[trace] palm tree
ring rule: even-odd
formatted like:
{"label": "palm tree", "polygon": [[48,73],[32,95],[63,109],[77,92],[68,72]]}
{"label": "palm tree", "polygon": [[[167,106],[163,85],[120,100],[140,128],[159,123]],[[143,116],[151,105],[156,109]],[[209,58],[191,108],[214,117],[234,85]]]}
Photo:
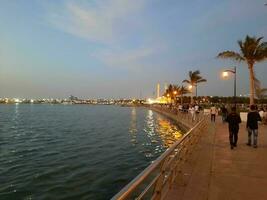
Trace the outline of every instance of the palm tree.
{"label": "palm tree", "polygon": [[266,97],[267,89],[267,88],[262,88],[261,83],[256,77],[257,76],[254,76],[255,88],[255,94],[259,101],[260,101]]}
{"label": "palm tree", "polygon": [[173,90],[173,85],[171,84],[170,83],[165,91],[164,96],[166,96],[171,97]]}
{"label": "palm tree", "polygon": [[255,93],[258,99],[260,100],[264,99],[267,95],[266,96],[267,92],[267,88],[256,88],[255,91]]}
{"label": "palm tree", "polygon": [[196,91],[196,96],[197,94],[197,87],[198,83],[207,82],[207,80],[201,77],[200,72],[201,71],[198,70],[194,71],[189,71],[189,79],[187,79],[183,80],[183,83],[187,83],[191,85],[192,86],[191,99],[191,103],[193,103],[193,87],[195,87]]}
{"label": "palm tree", "polygon": [[240,40],[238,42],[239,48],[240,46],[240,53],[239,53],[232,51],[226,51],[219,53],[217,57],[219,58],[230,59],[241,62],[242,61],[247,63],[250,75],[250,105],[254,104],[255,92],[255,87],[254,76],[255,78],[254,71],[254,64],[258,62],[264,61],[267,57],[267,42],[262,42],[260,41],[264,38],[262,37],[257,38],[255,37],[251,37],[247,35],[244,41]]}
{"label": "palm tree", "polygon": [[178,85],[173,85],[172,90],[172,96],[171,96],[174,100],[174,104],[177,104],[177,96],[179,92],[180,88]]}
{"label": "palm tree", "polygon": [[181,104],[183,104],[183,95],[189,93],[189,91],[186,87],[182,85],[183,86],[180,86],[178,90],[178,94],[180,95],[181,99]]}
{"label": "palm tree", "polygon": [[176,96],[178,95],[179,91],[179,89],[180,87],[176,85],[169,84],[168,88],[165,90],[164,96],[165,96],[171,99],[172,102],[173,100],[175,104],[176,102]]}

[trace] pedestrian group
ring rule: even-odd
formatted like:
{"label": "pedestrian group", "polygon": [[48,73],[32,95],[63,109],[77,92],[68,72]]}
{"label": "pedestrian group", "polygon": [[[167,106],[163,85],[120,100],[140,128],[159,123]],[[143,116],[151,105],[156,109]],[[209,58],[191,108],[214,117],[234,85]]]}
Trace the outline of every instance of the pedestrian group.
{"label": "pedestrian group", "polygon": [[[258,110],[256,106],[251,104],[249,113],[247,115],[247,120],[246,127],[248,134],[248,140],[247,145],[256,148],[258,147],[258,122],[261,121],[266,124],[267,118],[267,112],[262,108],[258,113]],[[222,106],[220,110],[222,115],[222,119],[223,123],[228,123],[229,135],[230,148],[232,149],[237,146],[239,127],[240,122],[241,124],[241,119],[239,113],[238,115],[237,110],[235,106],[231,108],[231,112],[229,114],[226,107]],[[213,104],[210,109],[211,121],[211,122],[215,122],[216,116],[218,113],[217,109]]]}

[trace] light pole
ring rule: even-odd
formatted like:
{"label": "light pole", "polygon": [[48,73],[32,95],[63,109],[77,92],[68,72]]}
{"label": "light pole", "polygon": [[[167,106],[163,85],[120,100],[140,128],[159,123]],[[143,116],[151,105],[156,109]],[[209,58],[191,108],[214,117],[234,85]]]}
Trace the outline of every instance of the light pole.
{"label": "light pole", "polygon": [[234,74],[234,103],[236,108],[236,66],[234,66],[234,69],[230,69],[226,70],[223,71],[223,77],[228,77],[228,73],[230,72],[230,73]]}
{"label": "light pole", "polygon": [[177,90],[173,91],[174,99],[174,104],[176,104],[176,99],[177,91],[175,91]]}
{"label": "light pole", "polygon": [[189,92],[190,90],[191,96],[191,102],[189,103],[193,104],[193,85],[190,84],[188,87]]}

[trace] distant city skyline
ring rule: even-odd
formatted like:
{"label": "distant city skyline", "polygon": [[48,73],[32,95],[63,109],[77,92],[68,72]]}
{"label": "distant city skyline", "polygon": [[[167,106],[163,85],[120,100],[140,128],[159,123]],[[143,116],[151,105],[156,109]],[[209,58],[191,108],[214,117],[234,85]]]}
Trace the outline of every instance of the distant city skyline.
{"label": "distant city skyline", "polygon": [[[26,2],[3,0],[0,4],[0,97],[37,98],[66,98],[71,94],[78,97],[85,98],[148,98],[157,95],[157,83],[161,83],[161,93],[165,84],[181,84],[182,80],[186,79],[190,70],[201,70],[201,75],[209,81],[200,85],[197,92],[201,96],[233,96],[233,81],[231,77],[227,80],[222,80],[219,75],[223,70],[233,66],[237,66],[237,95],[249,94],[249,83],[247,65],[225,60],[216,59],[216,55],[223,50],[232,50],[239,51],[237,40],[244,39],[247,34],[253,36],[264,37],[263,41],[267,41],[267,9],[264,0],[227,0],[223,1],[215,0],[196,1],[128,0],[106,0],[84,1],[58,0],[36,1],[30,0]],[[267,81],[265,77],[267,72],[267,61],[255,65],[256,76],[261,82],[263,87],[267,87]]]}

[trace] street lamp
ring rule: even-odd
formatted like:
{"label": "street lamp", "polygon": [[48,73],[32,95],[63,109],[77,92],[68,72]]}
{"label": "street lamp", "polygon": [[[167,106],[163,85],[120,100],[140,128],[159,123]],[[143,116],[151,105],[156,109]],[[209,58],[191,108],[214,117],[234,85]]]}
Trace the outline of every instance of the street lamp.
{"label": "street lamp", "polygon": [[193,104],[193,100],[194,102],[193,97],[193,85],[189,84],[191,85],[188,85],[188,90],[190,91],[191,95],[191,104]]}
{"label": "street lamp", "polygon": [[174,104],[176,104],[176,102],[177,98],[176,100],[177,91],[175,91],[177,90],[173,91],[174,99]]}
{"label": "street lamp", "polygon": [[236,108],[236,66],[234,66],[234,69],[229,69],[225,70],[222,72],[222,76],[225,78],[229,76],[229,72],[230,73],[234,74],[234,103]]}

